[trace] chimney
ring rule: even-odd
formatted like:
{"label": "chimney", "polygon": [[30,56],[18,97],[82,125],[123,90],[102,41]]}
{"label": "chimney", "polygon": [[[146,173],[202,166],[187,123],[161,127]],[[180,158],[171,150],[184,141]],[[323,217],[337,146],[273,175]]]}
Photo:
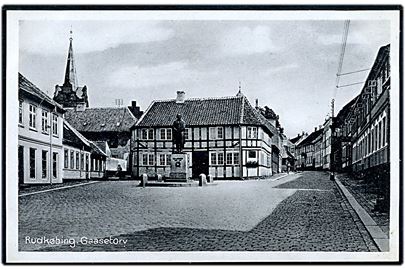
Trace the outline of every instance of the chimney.
{"label": "chimney", "polygon": [[322,125],[319,125],[319,129],[322,129]]}
{"label": "chimney", "polygon": [[183,91],[177,91],[176,103],[184,103],[185,99],[185,92]]}
{"label": "chimney", "polygon": [[130,106],[128,106],[128,108],[131,112],[136,118],[140,118],[143,113],[143,111],[141,111],[139,106],[136,105],[136,101],[132,101]]}
{"label": "chimney", "polygon": [[258,109],[259,107],[259,102],[258,98],[256,98],[255,103],[255,108]]}
{"label": "chimney", "polygon": [[317,131],[317,127],[315,127],[314,131]]}

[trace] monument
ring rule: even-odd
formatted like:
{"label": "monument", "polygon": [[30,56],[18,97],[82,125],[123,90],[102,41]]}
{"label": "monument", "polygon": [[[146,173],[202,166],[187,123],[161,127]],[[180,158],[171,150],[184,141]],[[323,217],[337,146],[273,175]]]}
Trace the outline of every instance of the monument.
{"label": "monument", "polygon": [[173,137],[172,135],[173,140],[174,150],[171,156],[171,167],[169,178],[170,176],[170,181],[186,181],[190,178],[189,165],[188,155],[182,151],[184,150],[185,138],[184,134],[186,125],[180,114],[177,114],[176,119],[173,123],[172,127],[173,129]]}

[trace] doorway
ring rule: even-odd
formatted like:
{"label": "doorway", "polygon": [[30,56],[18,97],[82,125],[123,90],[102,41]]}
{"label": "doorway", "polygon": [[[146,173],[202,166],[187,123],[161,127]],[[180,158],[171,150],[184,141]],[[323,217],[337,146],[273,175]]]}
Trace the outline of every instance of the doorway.
{"label": "doorway", "polygon": [[194,151],[192,154],[192,170],[193,178],[198,178],[201,173],[208,175],[209,171],[209,156],[208,151]]}

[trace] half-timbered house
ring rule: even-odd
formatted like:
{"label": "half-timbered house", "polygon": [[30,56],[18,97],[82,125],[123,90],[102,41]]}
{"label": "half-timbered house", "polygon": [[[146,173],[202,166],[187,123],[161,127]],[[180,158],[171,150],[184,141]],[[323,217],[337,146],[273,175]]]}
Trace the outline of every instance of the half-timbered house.
{"label": "half-timbered house", "polygon": [[168,177],[170,172],[170,156],[174,149],[172,141],[172,126],[177,114],[181,115],[186,124],[185,141],[185,147],[184,151],[188,156],[190,167],[190,174],[195,178],[202,173],[211,175],[217,178],[242,178],[268,176],[272,174],[271,141],[273,127],[268,120],[255,109],[244,95],[239,92],[238,95],[229,97],[197,98],[185,99],[185,92],[179,91],[176,99],[162,100],[154,100],[140,119],[132,128],[132,146],[131,151],[133,163],[133,176],[138,177],[145,173],[152,177],[158,174]]}

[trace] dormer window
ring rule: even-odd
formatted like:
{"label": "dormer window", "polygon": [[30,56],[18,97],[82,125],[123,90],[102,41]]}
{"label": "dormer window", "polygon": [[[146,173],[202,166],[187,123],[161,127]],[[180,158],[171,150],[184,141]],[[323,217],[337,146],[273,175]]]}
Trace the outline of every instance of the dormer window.
{"label": "dormer window", "polygon": [[86,126],[87,124],[87,122],[85,122],[84,121],[83,126]]}
{"label": "dormer window", "polygon": [[105,125],[107,124],[103,123],[102,122],[101,127],[105,127]]}
{"label": "dormer window", "polygon": [[121,124],[121,122],[117,122],[116,126],[117,125],[118,128]]}

